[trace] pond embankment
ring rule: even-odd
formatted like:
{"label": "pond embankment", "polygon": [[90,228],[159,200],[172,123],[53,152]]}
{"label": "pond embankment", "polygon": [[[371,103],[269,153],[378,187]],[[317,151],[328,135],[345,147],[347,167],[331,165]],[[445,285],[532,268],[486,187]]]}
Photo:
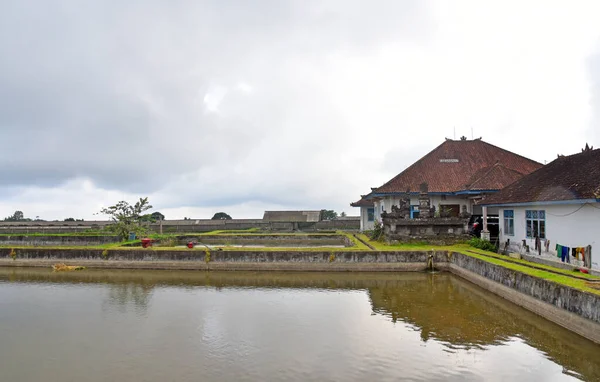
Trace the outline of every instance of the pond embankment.
{"label": "pond embankment", "polygon": [[[75,249],[49,248],[22,248],[16,249],[0,248],[0,266],[21,266],[48,267],[58,262],[67,264],[98,268],[202,270],[303,271],[341,271],[345,272],[374,271],[392,272],[407,271],[422,271],[432,264],[436,269],[449,271],[509,300],[595,342],[600,344],[600,291],[585,287],[587,281],[576,279],[581,288],[568,285],[560,280],[570,279],[568,274],[556,275],[556,281],[543,277],[544,271],[497,260],[489,260],[484,256],[473,255],[445,250],[417,251],[391,251],[297,250],[291,251],[257,250],[232,250],[226,251],[210,250],[104,249],[85,248]],[[534,271],[540,273],[541,277],[535,276]]]}

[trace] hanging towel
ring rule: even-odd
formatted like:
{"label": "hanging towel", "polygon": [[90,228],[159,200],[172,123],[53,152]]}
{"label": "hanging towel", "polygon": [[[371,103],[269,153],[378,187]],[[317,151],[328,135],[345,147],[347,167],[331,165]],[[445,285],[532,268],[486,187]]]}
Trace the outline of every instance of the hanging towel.
{"label": "hanging towel", "polygon": [[562,246],[558,244],[556,244],[556,249],[557,257],[560,258],[561,258],[562,254]]}
{"label": "hanging towel", "polygon": [[578,248],[574,247],[572,248],[571,249],[571,256],[575,258],[577,257],[577,249]]}
{"label": "hanging towel", "polygon": [[569,253],[569,247],[563,246],[562,249],[561,261],[564,262],[568,259]]}

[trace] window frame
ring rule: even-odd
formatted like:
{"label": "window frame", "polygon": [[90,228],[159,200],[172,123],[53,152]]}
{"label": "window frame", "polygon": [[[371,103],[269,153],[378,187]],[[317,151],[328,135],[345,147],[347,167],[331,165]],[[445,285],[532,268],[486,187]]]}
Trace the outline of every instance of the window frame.
{"label": "window frame", "polygon": [[514,229],[514,210],[510,209],[512,210],[505,209],[504,211],[503,209],[503,222],[504,234],[508,236],[515,236]]}
{"label": "window frame", "polygon": [[525,230],[526,238],[531,239],[535,239],[537,233],[540,239],[546,239],[546,215],[545,210],[525,210]]}
{"label": "window frame", "polygon": [[374,222],[375,220],[375,207],[368,207],[367,210],[367,221],[370,222]]}

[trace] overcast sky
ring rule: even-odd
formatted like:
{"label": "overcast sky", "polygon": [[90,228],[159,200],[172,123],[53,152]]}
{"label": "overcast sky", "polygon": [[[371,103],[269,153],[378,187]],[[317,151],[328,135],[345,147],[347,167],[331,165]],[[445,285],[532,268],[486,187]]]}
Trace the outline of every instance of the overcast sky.
{"label": "overcast sky", "polygon": [[94,212],[119,200],[149,196],[151,203],[168,218],[209,218],[219,210],[238,218],[261,217],[265,209],[333,209],[355,215],[359,212],[348,204],[391,178],[449,137],[473,136],[544,163],[564,154],[579,152],[586,142],[600,148],[600,1],[364,1],[127,0],[0,0],[0,218],[22,209],[26,217],[47,219],[94,218]]}

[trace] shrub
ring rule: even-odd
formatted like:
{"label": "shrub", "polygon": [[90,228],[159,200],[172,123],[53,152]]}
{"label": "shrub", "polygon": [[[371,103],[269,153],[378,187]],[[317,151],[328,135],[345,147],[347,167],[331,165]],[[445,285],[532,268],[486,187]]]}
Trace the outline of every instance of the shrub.
{"label": "shrub", "polygon": [[498,251],[497,250],[496,246],[489,241],[480,238],[474,237],[467,241],[469,245],[476,248],[488,251],[494,252]]}
{"label": "shrub", "polygon": [[373,228],[371,235],[368,237],[372,240],[378,241],[379,240],[383,237],[384,230],[383,228],[383,224],[380,222],[376,221],[374,225],[374,230]]}

